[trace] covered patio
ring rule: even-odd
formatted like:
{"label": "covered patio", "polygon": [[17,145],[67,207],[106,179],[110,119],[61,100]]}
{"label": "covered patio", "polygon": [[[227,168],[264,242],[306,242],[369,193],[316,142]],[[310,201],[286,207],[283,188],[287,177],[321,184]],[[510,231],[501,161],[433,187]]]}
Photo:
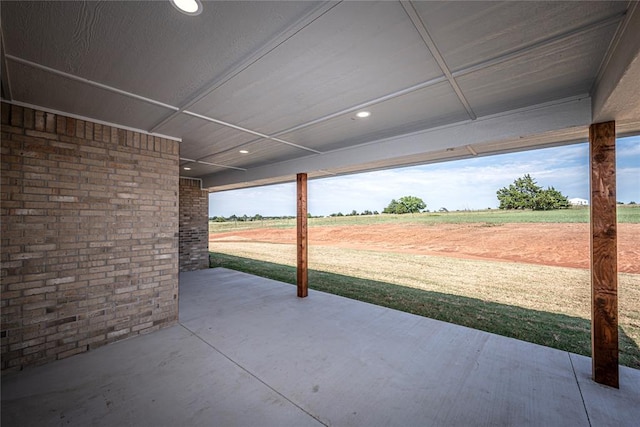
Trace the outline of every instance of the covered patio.
{"label": "covered patio", "polygon": [[[640,134],[640,2],[335,2],[196,2],[196,12],[180,11],[174,1],[135,1],[41,2],[1,0],[0,73],[1,120],[0,327],[3,425],[476,425],[630,425],[640,419],[639,372],[618,366],[618,308],[615,138]],[[593,360],[312,291],[308,299],[307,180],[390,168],[458,160],[579,143],[589,140],[591,232],[591,283]],[[297,181],[297,288],[208,266],[208,193]]]}
{"label": "covered patio", "polygon": [[311,298],[297,299],[291,285],[221,268],[180,273],[180,312],[178,325],[133,339],[126,340],[74,357],[2,377],[2,425],[218,425],[305,426],[462,425],[632,426],[640,419],[640,371],[620,366],[620,389],[613,389],[592,381],[590,358],[425,318],[311,290]]}

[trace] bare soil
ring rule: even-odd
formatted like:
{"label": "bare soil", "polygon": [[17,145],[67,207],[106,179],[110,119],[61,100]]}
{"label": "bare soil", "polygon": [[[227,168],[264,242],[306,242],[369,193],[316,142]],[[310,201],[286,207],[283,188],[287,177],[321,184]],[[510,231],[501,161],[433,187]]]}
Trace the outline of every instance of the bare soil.
{"label": "bare soil", "polygon": [[[321,226],[309,228],[309,245],[392,252],[446,256],[468,259],[496,260],[587,269],[589,265],[589,224],[582,223],[484,224],[441,224],[427,225],[385,224],[349,226]],[[640,275],[640,224],[618,224],[618,271]],[[211,234],[209,243],[222,242],[238,241],[291,244],[296,242],[295,229],[264,228]]]}

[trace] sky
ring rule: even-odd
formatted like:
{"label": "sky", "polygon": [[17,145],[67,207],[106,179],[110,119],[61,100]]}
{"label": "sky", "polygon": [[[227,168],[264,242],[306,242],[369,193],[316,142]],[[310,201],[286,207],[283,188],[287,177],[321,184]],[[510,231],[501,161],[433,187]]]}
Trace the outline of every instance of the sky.
{"label": "sky", "polygon": [[[572,145],[522,152],[371,172],[311,180],[308,181],[308,212],[315,216],[324,216],[340,212],[344,214],[366,210],[382,212],[391,200],[406,196],[417,196],[425,202],[428,210],[436,211],[443,207],[449,210],[478,210],[499,207],[496,191],[513,183],[515,179],[529,173],[543,189],[552,186],[568,197],[589,199],[588,143],[581,143]],[[257,214],[264,216],[296,216],[296,183],[290,183],[213,193],[209,197],[209,216],[253,216]],[[617,200],[626,203],[633,201],[640,204],[640,136],[618,139],[616,144],[617,190]]]}

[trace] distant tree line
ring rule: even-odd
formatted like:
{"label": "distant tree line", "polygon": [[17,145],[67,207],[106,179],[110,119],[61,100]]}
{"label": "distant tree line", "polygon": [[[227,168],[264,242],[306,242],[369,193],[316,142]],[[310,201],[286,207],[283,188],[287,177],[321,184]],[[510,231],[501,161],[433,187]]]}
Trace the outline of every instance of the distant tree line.
{"label": "distant tree line", "polygon": [[379,215],[379,212],[377,211],[364,210],[363,212],[359,213],[355,210],[352,210],[351,213],[343,214],[342,212],[334,213],[333,213],[328,216],[333,217],[354,216],[360,216],[375,215]]}
{"label": "distant tree line", "polygon": [[245,215],[239,216],[234,214],[228,217],[221,216],[217,216],[209,217],[209,220],[215,222],[247,222],[265,220],[276,220],[295,219],[295,216],[263,216],[259,214],[256,214],[252,216]]}
{"label": "distant tree line", "polygon": [[[548,210],[569,208],[570,204],[567,197],[553,187],[544,189],[537,184],[534,178],[527,174],[515,180],[513,184],[497,190],[497,197],[500,203],[499,209],[517,209]],[[383,209],[382,214],[400,214],[428,212],[426,203],[421,198],[414,196],[404,196],[397,199],[392,199],[388,206]],[[209,217],[210,221],[219,222],[225,222],[229,221],[244,222],[267,220],[280,220],[295,219],[295,216],[263,216],[259,214],[250,216],[246,215],[232,215],[228,217],[218,216]],[[353,209],[350,213],[345,214],[341,212],[331,213],[330,217],[379,215],[378,211],[365,210],[360,213]],[[441,207],[438,212],[448,212],[447,208]],[[316,218],[320,216],[314,216],[309,213],[307,218]],[[636,201],[630,201],[629,205],[635,205]]]}

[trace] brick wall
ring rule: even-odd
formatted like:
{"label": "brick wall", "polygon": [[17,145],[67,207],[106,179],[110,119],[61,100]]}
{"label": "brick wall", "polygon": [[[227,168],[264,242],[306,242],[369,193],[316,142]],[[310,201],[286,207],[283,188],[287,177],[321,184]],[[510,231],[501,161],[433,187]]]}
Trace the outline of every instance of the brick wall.
{"label": "brick wall", "polygon": [[187,178],[180,178],[180,194],[179,245],[180,271],[188,271],[208,268],[208,192],[201,189],[201,181]]}
{"label": "brick wall", "polygon": [[113,341],[158,329],[176,322],[178,313],[178,218],[179,144],[174,141],[45,112],[2,103],[1,182],[1,337],[2,369],[19,369],[26,365],[39,364],[81,353]]}

